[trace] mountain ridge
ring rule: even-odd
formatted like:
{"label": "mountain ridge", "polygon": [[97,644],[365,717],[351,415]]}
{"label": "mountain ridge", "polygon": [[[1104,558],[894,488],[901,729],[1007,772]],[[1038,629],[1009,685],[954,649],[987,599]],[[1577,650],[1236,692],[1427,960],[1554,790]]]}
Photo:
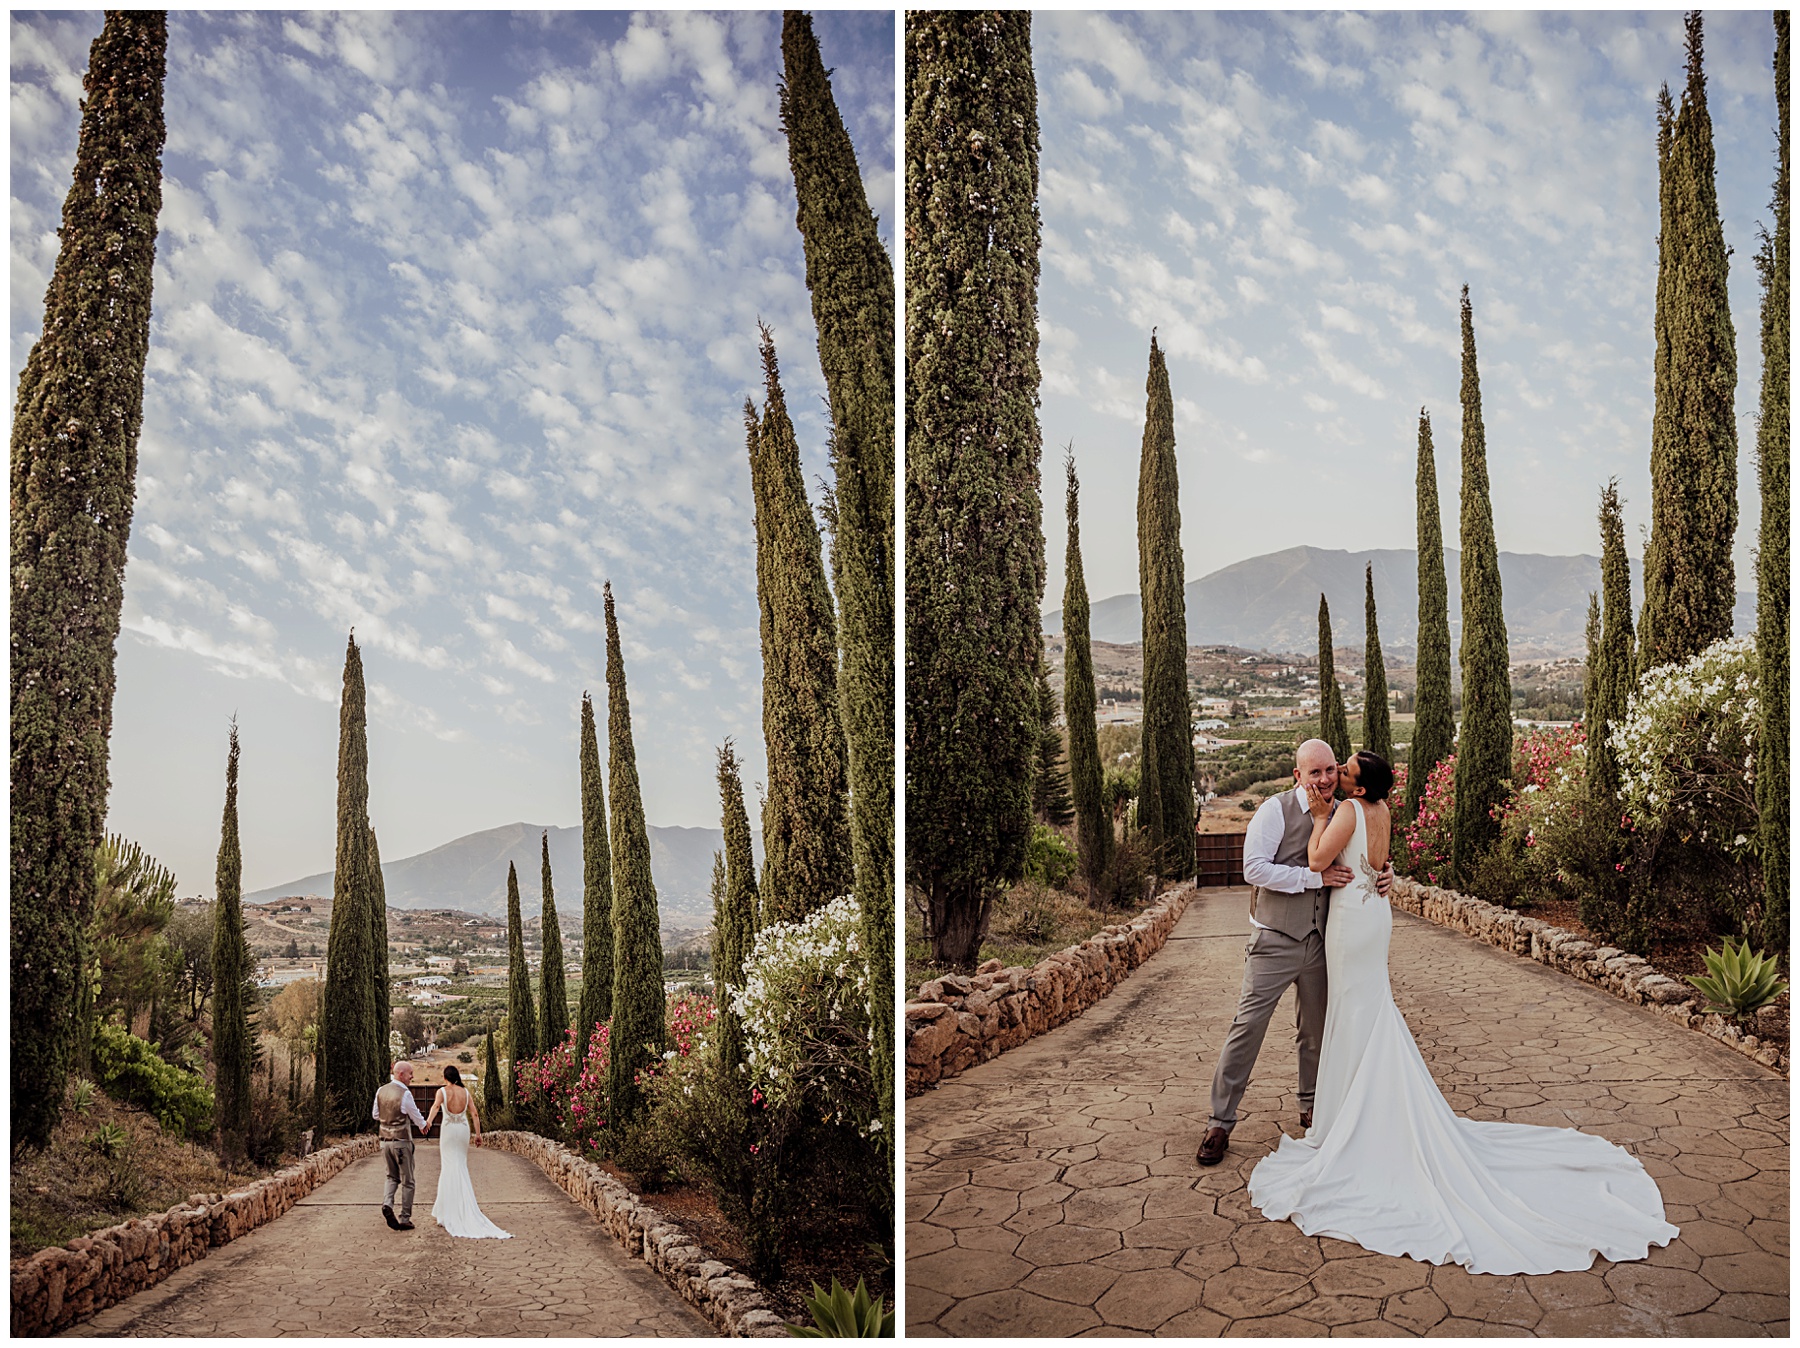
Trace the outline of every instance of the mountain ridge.
{"label": "mountain ridge", "polygon": [[[1417,637],[1417,555],[1415,549],[1340,550],[1300,545],[1234,563],[1185,584],[1189,645],[1234,645],[1254,650],[1303,652],[1316,649],[1319,594],[1327,595],[1336,643],[1361,646],[1364,632],[1364,562],[1371,562],[1383,646],[1412,647]],[[1588,593],[1601,588],[1598,556],[1501,553],[1499,557],[1509,644],[1515,656],[1576,656],[1584,654]],[[1092,639],[1131,645],[1141,639],[1141,610],[1136,592],[1107,597],[1089,605]],[[1460,635],[1460,550],[1445,548],[1453,652]],[[1755,629],[1755,595],[1739,590],[1734,609],[1734,627],[1739,633]],[[1634,623],[1642,600],[1641,563],[1631,560]],[[1042,614],[1044,633],[1061,634],[1061,608]]]}

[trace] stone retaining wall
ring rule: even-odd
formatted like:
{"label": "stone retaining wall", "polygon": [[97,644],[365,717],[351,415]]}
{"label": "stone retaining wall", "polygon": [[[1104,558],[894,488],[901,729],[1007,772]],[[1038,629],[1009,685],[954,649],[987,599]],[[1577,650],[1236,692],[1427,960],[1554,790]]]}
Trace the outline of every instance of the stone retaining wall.
{"label": "stone retaining wall", "polygon": [[906,1006],[906,1093],[909,1097],[1076,1017],[1108,993],[1133,970],[1161,948],[1196,891],[1190,882],[1167,892],[1130,922],[1111,925],[1084,941],[1051,954],[1032,967],[1002,967],[999,960],[986,961],[973,976],[952,975],[923,984]]}
{"label": "stone retaining wall", "polygon": [[788,1338],[784,1321],[757,1283],[720,1261],[709,1259],[688,1234],[607,1172],[554,1141],[532,1133],[506,1130],[483,1133],[485,1145],[529,1158],[572,1199],[591,1213],[631,1257],[641,1259],[723,1333],[733,1337]]}
{"label": "stone retaining wall", "polygon": [[1712,1038],[1785,1077],[1789,1074],[1789,1058],[1775,1047],[1743,1033],[1721,1015],[1703,1013],[1704,998],[1688,983],[1663,975],[1642,958],[1609,946],[1598,946],[1560,927],[1458,892],[1425,885],[1397,876],[1389,893],[1393,906],[1467,934],[1519,957],[1532,959],[1599,987],[1628,1002],[1645,1007]]}
{"label": "stone retaining wall", "polygon": [[317,1152],[239,1191],[226,1194],[197,1194],[166,1212],[114,1226],[12,1263],[12,1335],[29,1336],[53,1334],[166,1279],[171,1273],[278,1216],[351,1163],[378,1150],[378,1141],[372,1133]]}

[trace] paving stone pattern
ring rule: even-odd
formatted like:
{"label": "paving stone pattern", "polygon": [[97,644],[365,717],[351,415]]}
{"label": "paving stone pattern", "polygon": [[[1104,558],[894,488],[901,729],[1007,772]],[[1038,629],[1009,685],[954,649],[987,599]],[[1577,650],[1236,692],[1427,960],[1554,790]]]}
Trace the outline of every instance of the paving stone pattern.
{"label": "paving stone pattern", "polygon": [[1247,1177],[1283,1131],[1298,1132],[1292,992],[1276,1011],[1224,1162],[1209,1170],[1196,1164],[1217,1049],[1234,1013],[1248,931],[1246,890],[1208,890],[1193,902],[1162,952],[1086,1015],[907,1103],[905,1324],[909,1335],[1104,1336],[1785,1336],[1788,1331],[1788,1082],[1734,1052],[1566,976],[1396,910],[1390,967],[1397,1001],[1451,1106],[1468,1117],[1579,1127],[1627,1147],[1656,1179],[1680,1238],[1642,1261],[1549,1275],[1486,1276],[1386,1255],[1268,1221],[1247,1201]]}
{"label": "paving stone pattern", "polygon": [[379,1156],[358,1161],[274,1221],[218,1249],[148,1290],[68,1331],[70,1336],[314,1337],[323,1336],[397,1337],[419,1341],[432,1336],[716,1336],[714,1328],[646,1266],[626,1255],[588,1213],[574,1204],[526,1158],[483,1148],[471,1150],[471,1176],[484,1213],[515,1237],[507,1241],[455,1239],[440,1231],[428,1216],[440,1173],[438,1147],[429,1141],[416,1149],[415,1230],[394,1233],[379,1213],[385,1170]]}

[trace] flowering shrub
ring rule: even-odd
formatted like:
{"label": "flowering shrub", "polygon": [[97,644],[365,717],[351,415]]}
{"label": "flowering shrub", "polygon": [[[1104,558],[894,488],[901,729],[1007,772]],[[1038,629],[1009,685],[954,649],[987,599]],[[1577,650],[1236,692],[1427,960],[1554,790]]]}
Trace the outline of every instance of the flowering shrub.
{"label": "flowering shrub", "polygon": [[1396,871],[1432,885],[1447,882],[1451,849],[1451,831],[1454,814],[1454,754],[1449,754],[1436,765],[1429,776],[1415,816],[1407,823],[1393,857]]}
{"label": "flowering shrub", "polygon": [[1500,822],[1502,845],[1520,852],[1537,852],[1530,868],[1544,879],[1552,879],[1558,867],[1543,849],[1561,811],[1579,810],[1586,800],[1586,737],[1583,725],[1566,728],[1540,728],[1526,731],[1515,738],[1510,793],[1493,808],[1494,817]]}
{"label": "flowering shrub", "polygon": [[1684,843],[1700,843],[1719,850],[1735,863],[1754,856],[1758,837],[1755,780],[1759,718],[1759,669],[1753,636],[1720,640],[1684,663],[1660,667],[1645,674],[1629,702],[1624,718],[1613,727],[1611,741],[1619,760],[1622,802],[1639,829],[1667,830]]}
{"label": "flowering shrub", "polygon": [[869,1057],[871,993],[866,955],[861,944],[861,909],[853,896],[844,895],[799,922],[772,925],[760,932],[746,962],[743,988],[732,991],[733,1006],[743,1026],[750,1082],[773,1104],[800,1106],[809,1116],[835,1124],[851,1123],[863,1131],[878,1130]]}

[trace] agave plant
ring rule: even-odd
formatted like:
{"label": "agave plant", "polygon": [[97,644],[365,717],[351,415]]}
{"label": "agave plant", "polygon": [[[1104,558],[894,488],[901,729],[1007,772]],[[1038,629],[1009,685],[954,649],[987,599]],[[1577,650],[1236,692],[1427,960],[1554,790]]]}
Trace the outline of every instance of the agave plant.
{"label": "agave plant", "polygon": [[815,1326],[787,1325],[788,1333],[797,1337],[895,1337],[894,1313],[888,1309],[884,1298],[871,1298],[864,1279],[860,1277],[853,1293],[845,1289],[834,1274],[829,1293],[822,1291],[816,1281],[812,1285],[813,1296],[805,1302],[815,1321]]}
{"label": "agave plant", "polygon": [[1728,936],[1721,950],[1706,950],[1703,959],[1708,971],[1706,975],[1690,976],[1687,980],[1709,999],[1708,1010],[1729,1014],[1745,1024],[1756,1011],[1788,990],[1789,984],[1779,980],[1777,959],[1750,950],[1747,939],[1737,944]]}

